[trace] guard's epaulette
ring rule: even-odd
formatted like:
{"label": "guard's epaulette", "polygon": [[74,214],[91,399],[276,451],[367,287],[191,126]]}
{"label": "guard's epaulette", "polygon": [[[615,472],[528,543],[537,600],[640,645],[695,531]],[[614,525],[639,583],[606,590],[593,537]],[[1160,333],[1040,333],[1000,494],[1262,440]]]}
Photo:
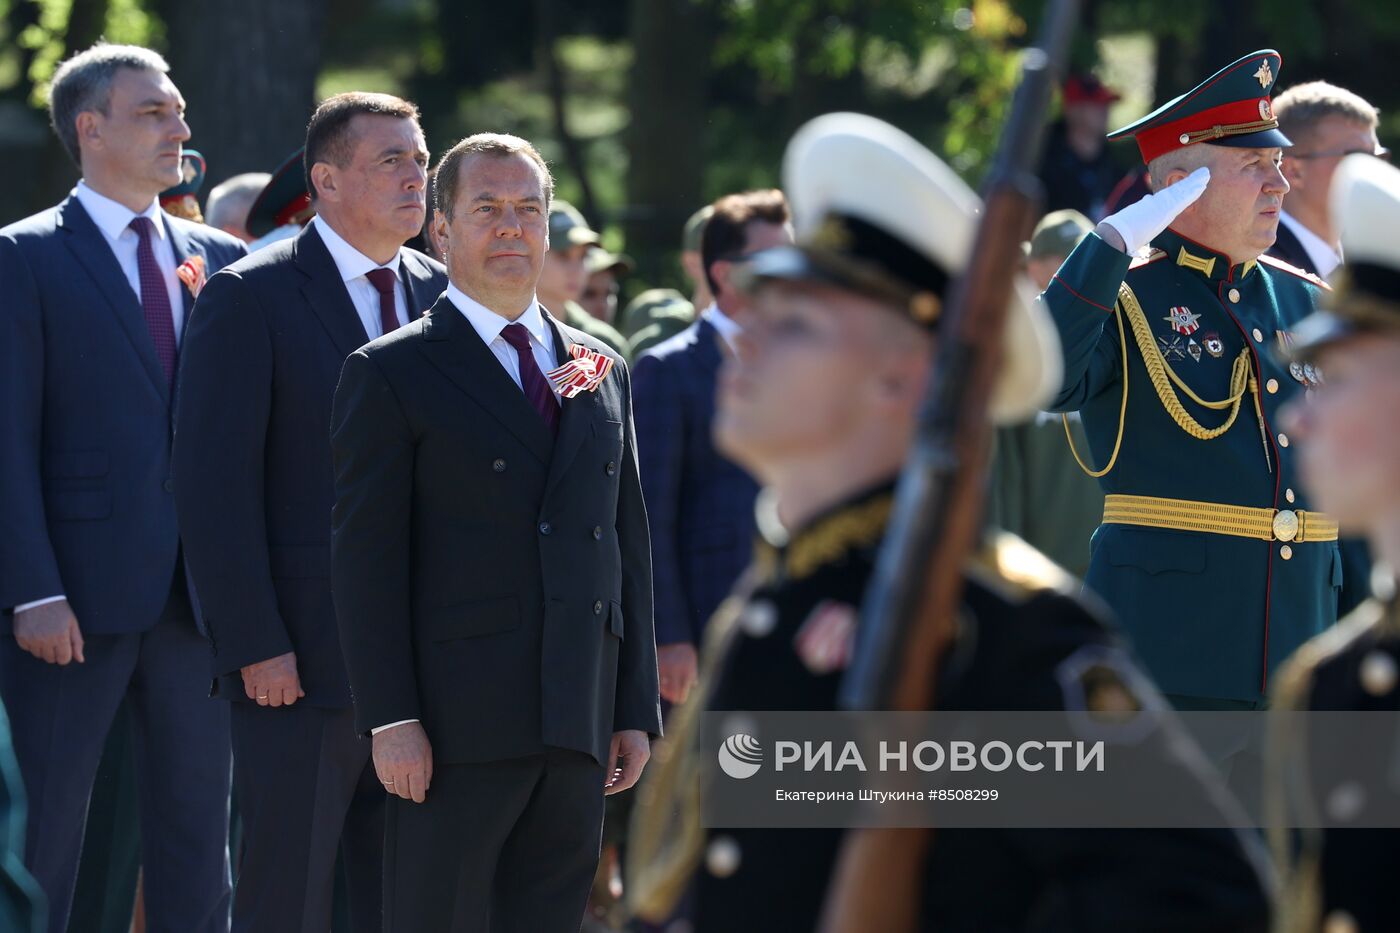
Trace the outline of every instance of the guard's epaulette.
{"label": "guard's epaulette", "polygon": [[1314,274],[1269,255],[1263,254],[1258,257],[1259,262],[1281,271],[1286,272],[1303,279],[1316,286],[1331,292],[1331,287],[1326,281]]}
{"label": "guard's epaulette", "polygon": [[1314,672],[1325,663],[1340,654],[1384,620],[1385,612],[1383,604],[1373,599],[1364,602],[1334,626],[1306,642],[1283,667],[1274,679],[1272,706],[1279,709],[1298,709],[1310,688]]}
{"label": "guard's epaulette", "polygon": [[1130,263],[1129,270],[1133,270],[1165,258],[1168,254],[1163,250],[1157,248],[1153,248],[1145,255],[1134,255]]}
{"label": "guard's epaulette", "polygon": [[990,534],[982,549],[974,556],[968,567],[968,573],[989,588],[1014,602],[1023,602],[1037,593],[1048,590],[1069,594],[1078,590],[1078,584],[1072,575],[1019,537],[1008,532],[996,532]]}

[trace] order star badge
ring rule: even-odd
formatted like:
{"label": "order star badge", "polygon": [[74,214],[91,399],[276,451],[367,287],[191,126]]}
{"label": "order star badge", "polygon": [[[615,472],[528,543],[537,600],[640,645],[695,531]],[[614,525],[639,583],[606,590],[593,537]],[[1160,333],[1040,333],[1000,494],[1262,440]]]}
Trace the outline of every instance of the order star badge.
{"label": "order star badge", "polygon": [[1194,313],[1184,306],[1174,306],[1169,309],[1169,315],[1162,319],[1170,324],[1173,330],[1185,336],[1189,336],[1199,329],[1199,320],[1200,314]]}
{"label": "order star badge", "polygon": [[1266,59],[1254,75],[1259,81],[1262,88],[1267,88],[1273,80],[1273,77],[1269,62]]}

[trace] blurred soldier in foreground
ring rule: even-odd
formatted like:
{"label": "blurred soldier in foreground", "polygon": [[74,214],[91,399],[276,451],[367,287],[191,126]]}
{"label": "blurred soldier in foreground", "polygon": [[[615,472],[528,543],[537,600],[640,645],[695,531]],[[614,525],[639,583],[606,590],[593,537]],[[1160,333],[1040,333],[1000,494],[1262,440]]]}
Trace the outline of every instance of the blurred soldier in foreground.
{"label": "blurred soldier in foreground", "polygon": [[[788,146],[783,186],[792,201],[798,245],[764,251],[751,259],[754,313],[721,377],[716,436],[723,450],[755,473],[766,486],[757,508],[761,542],[752,568],[709,626],[700,688],[679,714],[673,746],[639,799],[628,893],[642,917],[663,917],[698,868],[697,930],[727,932],[814,929],[843,831],[750,829],[704,832],[697,807],[700,760],[693,742],[700,710],[832,710],[851,648],[858,610],[892,507],[894,483],[914,435],[949,283],[967,261],[979,201],[948,167],[904,133],[869,117],[835,113],[805,126]],[[922,928],[944,931],[1263,931],[1268,921],[1264,887],[1245,841],[1231,831],[939,830],[924,870]],[[967,573],[963,621],[938,677],[937,709],[1059,709],[1074,704],[1075,675],[1064,673],[1088,652],[1116,696],[1142,710],[1161,703],[1096,612],[1073,595],[1074,581],[1018,538],[993,535]],[[1009,311],[1003,367],[992,405],[998,421],[1028,416],[1058,382],[1054,333],[1037,305],[1019,293]],[[1161,770],[1177,775],[1183,794],[1208,796],[1215,790],[1197,751],[1168,743],[1168,729],[1155,729],[1146,741],[1160,748]]]}
{"label": "blurred soldier in foreground", "polygon": [[[1400,610],[1395,597],[1394,569],[1400,566],[1400,352],[1400,172],[1368,155],[1352,155],[1340,164],[1333,189],[1334,218],[1340,225],[1348,266],[1324,309],[1298,327],[1292,357],[1325,373],[1325,381],[1286,413],[1287,428],[1298,438],[1305,483],[1329,513],[1367,537],[1378,564],[1376,598],[1362,604],[1338,626],[1304,645],[1277,677],[1275,707],[1282,710],[1387,712],[1399,710]],[[1363,744],[1344,729],[1303,731],[1302,717],[1276,717],[1271,778],[1287,797],[1274,823],[1282,861],[1288,870],[1283,930],[1336,933],[1400,929],[1400,908],[1392,889],[1400,867],[1400,831],[1392,829],[1305,829],[1285,847],[1283,828],[1310,813],[1332,824],[1375,825],[1373,813],[1397,800],[1393,769],[1400,742]],[[1344,762],[1331,778],[1319,766],[1328,762]]]}

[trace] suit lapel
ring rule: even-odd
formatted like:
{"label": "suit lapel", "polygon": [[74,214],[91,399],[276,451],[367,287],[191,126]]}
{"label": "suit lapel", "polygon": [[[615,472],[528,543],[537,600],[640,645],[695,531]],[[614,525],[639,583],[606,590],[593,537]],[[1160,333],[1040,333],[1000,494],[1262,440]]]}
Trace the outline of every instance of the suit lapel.
{"label": "suit lapel", "polygon": [[137,353],[147,374],[161,398],[169,403],[169,382],[159,361],[140,301],[123,272],[106,239],[75,197],[68,197],[59,208],[59,224],[67,233],[66,244],[78,263],[85,269],[116,314],[117,319]]}
{"label": "suit lapel", "polygon": [[436,285],[432,268],[413,252],[405,250],[401,255],[400,271],[408,300],[408,314],[410,322],[425,314],[435,303],[444,290]]}
{"label": "suit lapel", "polygon": [[544,464],[550,464],[555,444],[543,420],[488,347],[458,309],[444,295],[426,312],[421,349],[432,365],[508,429]]}
{"label": "suit lapel", "polygon": [[308,279],[302,286],[302,294],[342,356],[347,357],[370,341],[351,299],[338,268],[313,225],[309,224],[298,236],[295,248],[295,263]]}
{"label": "suit lapel", "polygon": [[[583,443],[593,431],[593,423],[601,406],[597,391],[580,392],[572,398],[560,398],[561,416],[559,432],[555,444],[545,493],[547,497],[570,465]],[[555,358],[561,365],[572,357],[570,348],[575,344],[566,330],[541,306],[545,321],[555,335]]]}
{"label": "suit lapel", "polygon": [[[206,275],[212,274],[208,258],[202,246],[189,237],[185,231],[180,228],[175,219],[167,215],[164,219],[167,232],[170,237],[177,267],[186,261],[196,256],[201,258],[205,264]],[[194,296],[191,290],[182,283],[181,292],[184,304],[185,321],[189,321],[189,316],[194,304]]]}

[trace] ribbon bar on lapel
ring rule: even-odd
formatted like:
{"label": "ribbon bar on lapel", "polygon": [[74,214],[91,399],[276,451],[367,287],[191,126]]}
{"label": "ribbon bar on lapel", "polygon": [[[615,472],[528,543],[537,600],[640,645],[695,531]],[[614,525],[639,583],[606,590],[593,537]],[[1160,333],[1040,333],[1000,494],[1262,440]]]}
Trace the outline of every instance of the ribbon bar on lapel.
{"label": "ribbon bar on lapel", "polygon": [[570,349],[572,359],[545,375],[563,398],[572,398],[584,391],[595,392],[611,370],[615,360],[601,352],[590,349],[580,344],[571,344]]}

